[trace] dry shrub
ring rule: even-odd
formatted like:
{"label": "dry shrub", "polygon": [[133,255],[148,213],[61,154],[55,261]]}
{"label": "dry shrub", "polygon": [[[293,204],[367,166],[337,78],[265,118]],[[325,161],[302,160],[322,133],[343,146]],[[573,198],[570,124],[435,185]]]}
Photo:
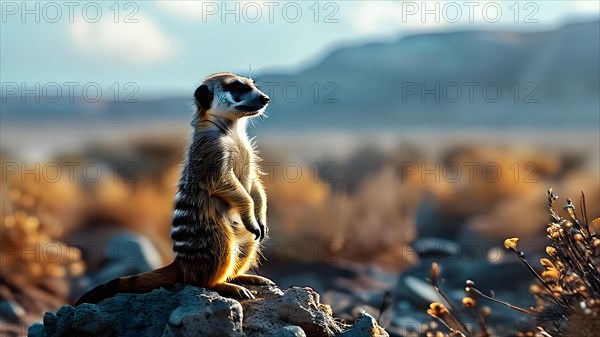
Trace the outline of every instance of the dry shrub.
{"label": "dry shrub", "polygon": [[[157,184],[153,181],[145,179],[139,180],[134,183],[121,181],[116,182],[111,179],[102,180],[96,183],[90,188],[94,206],[85,216],[84,223],[91,224],[82,227],[80,231],[88,231],[92,225],[101,231],[103,227],[117,227],[122,230],[129,230],[146,236],[151,239],[158,249],[164,261],[173,257],[169,237],[173,207],[173,200],[176,190],[177,177],[171,184]],[[167,174],[168,179],[173,179],[174,174]]]}
{"label": "dry shrub", "polygon": [[[493,148],[465,147],[448,151],[442,160],[443,165],[455,163],[462,168],[463,177],[457,184],[445,180],[441,183],[450,186],[445,188],[436,188],[441,191],[438,196],[445,211],[450,214],[464,214],[469,215],[488,214],[501,200],[518,199],[525,194],[544,191],[541,184],[544,180],[559,173],[561,169],[561,157],[547,153],[540,153],[514,148]],[[472,172],[469,171],[472,166]]]}
{"label": "dry shrub", "polygon": [[[300,260],[307,262],[332,262],[346,260],[361,262],[375,262],[387,267],[398,269],[414,262],[414,256],[409,244],[414,238],[414,211],[419,203],[420,191],[402,183],[401,179],[392,167],[385,167],[381,171],[365,180],[354,194],[333,194],[329,185],[316,181],[309,175],[305,175],[297,182],[287,181],[276,173],[266,187],[269,198],[270,219],[272,240],[282,247],[291,244],[299,244],[303,252],[310,252],[301,256]],[[279,250],[280,254],[285,255],[285,251]],[[290,256],[277,256],[285,258]],[[272,250],[277,253],[277,249]]]}
{"label": "dry shrub", "polygon": [[[600,199],[600,182],[597,175],[597,168],[583,167],[584,159],[574,159],[575,155],[567,152],[533,151],[529,149],[509,148],[488,148],[464,147],[449,151],[444,157],[442,164],[455,163],[463,168],[463,178],[457,183],[442,179],[438,184],[427,184],[439,202],[441,214],[455,218],[486,237],[499,238],[516,235],[526,240],[535,240],[543,237],[542,225],[545,221],[543,196],[547,186],[553,186],[571,193],[576,193],[576,188],[590,185],[589,200],[598,203]],[[494,180],[496,164],[501,175]],[[468,175],[468,165],[473,167],[473,173]],[[484,171],[487,163],[489,172]]]}
{"label": "dry shrub", "polygon": [[386,166],[375,175],[368,178],[359,188],[356,194],[349,196],[337,196],[334,200],[338,205],[341,227],[334,240],[339,247],[341,257],[355,261],[377,263],[387,267],[396,268],[402,268],[415,262],[415,255],[412,251],[410,244],[415,238],[415,211],[420,202],[423,191],[417,187],[404,183],[393,167]]}
{"label": "dry shrub", "polygon": [[582,192],[580,199],[580,205],[578,210],[571,199],[567,199],[566,204],[561,210],[556,210],[555,203],[558,198],[550,189],[547,194],[549,217],[547,232],[550,242],[546,249],[547,256],[539,261],[544,269],[537,272],[526,258],[526,253],[519,249],[519,238],[509,238],[504,241],[504,246],[515,253],[537,282],[530,289],[536,301],[536,306],[528,309],[517,307],[485,294],[475,287],[475,282],[466,280],[466,295],[462,302],[463,306],[476,318],[479,326],[477,331],[470,330],[463,322],[457,310],[449,299],[437,286],[439,271],[437,264],[432,264],[431,275],[431,283],[450,306],[450,311],[442,303],[433,303],[428,313],[442,323],[451,332],[447,335],[438,330],[425,332],[441,334],[443,336],[495,336],[494,332],[486,325],[490,314],[490,308],[479,310],[477,302],[485,299],[502,304],[522,313],[535,322],[535,328],[525,331],[516,332],[517,336],[596,337],[600,324],[600,218],[590,219],[585,198]]}
{"label": "dry shrub", "polygon": [[[88,156],[85,160],[104,163],[106,172],[100,181],[86,185],[86,190],[93,205],[80,221],[81,225],[79,230],[84,234],[92,229],[101,231],[110,227],[139,233],[149,238],[158,250],[163,261],[172,260],[172,250],[169,236],[175,196],[184,146],[183,137],[169,140],[137,140],[119,147],[105,145],[87,150]],[[80,239],[82,235],[74,235],[74,240]],[[115,171],[115,166],[120,169]]]}
{"label": "dry shrub", "polygon": [[[468,222],[471,227],[487,235],[498,238],[510,236],[516,236],[526,241],[542,238],[543,234],[543,225],[547,219],[545,213],[544,196],[540,190],[542,184],[552,184],[546,180],[539,180],[543,182],[535,184],[518,196],[499,201],[488,214],[475,216]],[[600,178],[589,171],[568,172],[561,182],[556,182],[556,187],[564,191],[566,195],[578,195],[580,186],[586,186],[586,197],[588,205],[600,205]],[[600,208],[591,208],[588,215],[592,219],[600,217]]]}
{"label": "dry shrub", "polygon": [[[302,174],[297,181],[286,178],[279,172],[275,172],[271,175],[263,178],[268,197],[268,220],[270,240],[265,252],[270,257],[286,259],[292,258],[298,261],[309,262],[323,262],[330,256],[327,248],[338,229],[332,202],[332,194],[329,186],[316,180],[310,174]],[[302,171],[307,172],[307,168]]]}
{"label": "dry shrub", "polygon": [[518,198],[511,198],[499,201],[497,205],[493,207],[489,214],[473,216],[468,223],[469,227],[489,237],[500,238],[515,235],[527,241],[539,239],[544,233],[541,226],[536,226],[536,224],[542,224],[546,221],[547,217],[544,213],[544,198],[538,193],[533,193],[528,191]]}
{"label": "dry shrub", "polygon": [[0,218],[2,222],[0,229],[2,240],[0,279],[0,298],[11,303],[16,316],[11,323],[18,324],[30,324],[41,316],[46,310],[55,310],[69,300],[71,282],[85,272],[85,265],[81,258],[81,250],[68,246],[60,241],[66,231],[70,229],[80,211],[81,203],[76,201],[81,192],[66,181],[47,182],[38,172],[35,179],[32,173],[29,177],[39,183],[25,182],[13,177],[7,184],[3,184],[0,191],[2,199]]}

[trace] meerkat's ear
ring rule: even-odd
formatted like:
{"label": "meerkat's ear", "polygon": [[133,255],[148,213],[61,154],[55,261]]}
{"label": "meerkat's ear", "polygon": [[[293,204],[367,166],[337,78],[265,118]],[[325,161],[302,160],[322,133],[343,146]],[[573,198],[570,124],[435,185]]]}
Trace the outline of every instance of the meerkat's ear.
{"label": "meerkat's ear", "polygon": [[204,84],[199,86],[196,90],[194,94],[195,99],[199,109],[201,108],[202,109],[209,110],[213,99],[213,95],[210,91],[207,85]]}

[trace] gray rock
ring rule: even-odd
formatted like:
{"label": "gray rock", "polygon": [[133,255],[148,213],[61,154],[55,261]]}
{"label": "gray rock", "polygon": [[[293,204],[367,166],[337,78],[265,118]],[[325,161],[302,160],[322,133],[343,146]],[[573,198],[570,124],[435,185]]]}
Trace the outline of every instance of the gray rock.
{"label": "gray rock", "polygon": [[171,337],[182,336],[182,337],[203,335],[210,336],[223,336],[234,337],[243,336],[242,329],[242,307],[239,302],[231,299],[221,297],[215,293],[208,293],[208,294],[191,298],[180,306],[171,312],[166,325],[162,337]]}
{"label": "gray rock", "polygon": [[24,309],[18,304],[13,301],[9,301],[0,299],[0,320],[7,322],[18,322],[20,314],[24,313]]}
{"label": "gray rock", "polygon": [[339,337],[389,337],[388,333],[382,328],[378,326],[377,322],[373,317],[366,313],[362,311],[359,315],[358,319],[350,329],[346,331],[339,335]]}
{"label": "gray rock", "polygon": [[161,336],[165,337],[186,336],[218,336],[239,337],[280,336],[284,337],[339,336],[351,337],[366,336],[388,336],[383,329],[378,326],[372,316],[363,312],[353,327],[347,326],[334,320],[330,307],[319,302],[319,294],[309,288],[292,287],[282,292],[279,288],[251,286],[247,287],[255,293],[256,299],[239,301],[223,297],[216,293],[202,288],[178,285],[169,290],[161,288],[145,294],[121,294],[103,301],[96,305],[84,304],[77,307],[65,306],[59,309],[56,314],[49,312],[44,316],[43,325],[39,324],[31,325],[28,336],[43,337],[76,336]]}
{"label": "gray rock", "polygon": [[34,323],[28,328],[28,332],[27,336],[34,337],[43,337],[44,335],[44,325],[41,323],[36,323],[38,322]]}
{"label": "gray rock", "polygon": [[304,330],[298,326],[285,326],[276,332],[277,336],[286,337],[306,337]]}

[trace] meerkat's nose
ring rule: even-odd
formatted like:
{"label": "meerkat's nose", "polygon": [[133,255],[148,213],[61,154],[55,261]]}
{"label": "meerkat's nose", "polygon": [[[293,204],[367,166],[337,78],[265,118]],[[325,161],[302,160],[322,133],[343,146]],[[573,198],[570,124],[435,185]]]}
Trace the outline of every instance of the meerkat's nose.
{"label": "meerkat's nose", "polygon": [[260,101],[262,105],[266,105],[270,100],[270,98],[268,96],[264,95],[262,97],[261,95]]}

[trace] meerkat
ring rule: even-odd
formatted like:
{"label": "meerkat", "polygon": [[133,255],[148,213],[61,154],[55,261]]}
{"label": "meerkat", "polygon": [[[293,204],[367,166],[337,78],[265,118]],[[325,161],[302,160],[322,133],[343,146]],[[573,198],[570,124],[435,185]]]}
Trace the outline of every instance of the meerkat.
{"label": "meerkat", "polygon": [[188,147],[176,195],[171,234],[175,258],[172,263],[159,269],[131,276],[119,278],[98,286],[82,296],[76,303],[95,303],[119,293],[144,293],[160,287],[167,287],[179,282],[207,288],[226,296],[244,299],[254,298],[253,294],[242,285],[275,285],[272,281],[261,276],[245,274],[248,269],[257,265],[260,245],[267,235],[267,200],[264,188],[260,180],[261,173],[257,165],[259,159],[252,143],[245,132],[247,119],[264,113],[270,99],[254,85],[253,80],[230,73],[216,73],[205,78],[194,94],[197,110],[192,121],[193,129],[192,138]]}

